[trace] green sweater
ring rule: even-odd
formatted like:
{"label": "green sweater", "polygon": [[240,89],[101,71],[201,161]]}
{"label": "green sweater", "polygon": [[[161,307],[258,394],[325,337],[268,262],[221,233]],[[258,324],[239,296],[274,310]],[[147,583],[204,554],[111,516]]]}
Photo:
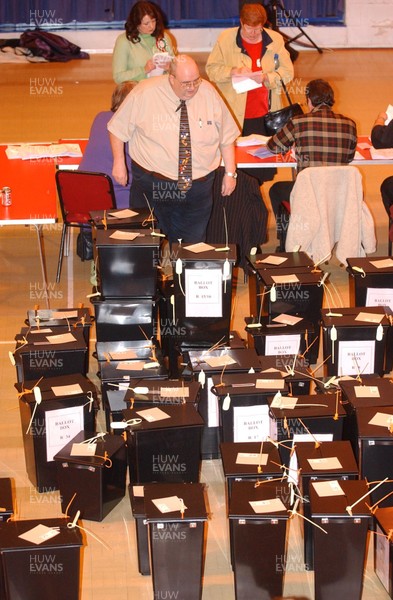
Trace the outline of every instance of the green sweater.
{"label": "green sweater", "polygon": [[[160,51],[157,47],[155,37],[149,34],[139,34],[140,42],[134,43],[128,40],[125,32],[117,37],[113,53],[112,69],[114,81],[118,84],[127,81],[139,81],[146,78],[146,74],[144,68],[149,59],[151,59],[155,53]],[[165,49],[169,54],[173,55],[174,53],[171,41],[166,33],[164,37],[166,45]]]}

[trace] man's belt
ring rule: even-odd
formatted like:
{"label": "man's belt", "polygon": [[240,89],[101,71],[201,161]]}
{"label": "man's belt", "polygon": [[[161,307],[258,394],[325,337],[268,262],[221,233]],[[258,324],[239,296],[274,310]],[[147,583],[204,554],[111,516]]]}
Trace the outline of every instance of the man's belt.
{"label": "man's belt", "polygon": [[[132,160],[132,164],[139,169],[145,173],[146,173],[157,179],[174,183],[176,182],[177,184],[177,179],[171,179],[161,174],[147,169],[143,167],[139,164]],[[204,181],[208,180],[210,174],[207,175],[196,179],[193,179],[193,182]]]}

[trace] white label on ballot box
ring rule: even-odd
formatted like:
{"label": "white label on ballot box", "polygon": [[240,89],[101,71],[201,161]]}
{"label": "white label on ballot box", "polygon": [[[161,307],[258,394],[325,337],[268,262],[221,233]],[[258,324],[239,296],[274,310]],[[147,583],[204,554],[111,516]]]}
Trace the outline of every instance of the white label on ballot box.
{"label": "white label on ballot box", "polygon": [[285,335],[273,336],[267,335],[265,342],[265,356],[274,355],[297,355],[299,351],[300,347],[300,340],[301,342],[300,334],[293,335]]}
{"label": "white label on ballot box", "polygon": [[84,419],[83,406],[76,406],[45,412],[46,442],[47,462],[53,461],[54,455],[58,452],[75,437],[78,433],[84,429]]}
{"label": "white label on ballot box", "polygon": [[208,416],[208,421],[207,423],[208,427],[219,427],[219,410],[218,397],[210,391],[213,385],[212,378],[207,378],[207,394]]}
{"label": "white label on ballot box", "polygon": [[234,442],[241,442],[264,441],[267,439],[270,433],[269,408],[267,405],[257,405],[253,406],[233,407],[233,432]]}
{"label": "white label on ballot box", "polygon": [[367,288],[366,300],[365,307],[382,306],[387,306],[393,309],[393,289],[389,288]]}
{"label": "white label on ballot box", "polygon": [[185,311],[186,317],[222,317],[222,269],[185,269]]}
{"label": "white label on ballot box", "polygon": [[345,375],[374,374],[375,352],[375,340],[352,340],[350,341],[340,341],[338,345],[338,375],[340,376]]}

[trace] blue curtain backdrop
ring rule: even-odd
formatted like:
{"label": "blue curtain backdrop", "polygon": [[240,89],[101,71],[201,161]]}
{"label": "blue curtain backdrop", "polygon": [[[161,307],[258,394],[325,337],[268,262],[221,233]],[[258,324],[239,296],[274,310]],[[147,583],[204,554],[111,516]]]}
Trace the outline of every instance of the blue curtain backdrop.
{"label": "blue curtain backdrop", "polygon": [[[47,29],[82,28],[122,28],[129,12],[136,0],[67,0],[18,0],[18,2],[0,2],[0,30],[5,31],[20,31],[37,26]],[[155,0],[162,9],[170,27],[228,27],[238,24],[239,0]],[[345,0],[279,0],[277,4],[279,13],[279,26],[292,26],[312,24],[344,24]],[[271,5],[270,0],[259,1],[267,7]]]}

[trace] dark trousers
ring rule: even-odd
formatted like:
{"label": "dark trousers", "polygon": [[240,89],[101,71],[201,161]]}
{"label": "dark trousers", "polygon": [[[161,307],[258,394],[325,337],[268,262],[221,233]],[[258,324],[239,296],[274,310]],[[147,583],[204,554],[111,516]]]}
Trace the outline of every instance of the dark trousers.
{"label": "dark trousers", "polygon": [[276,221],[276,226],[277,238],[280,242],[279,247],[279,251],[285,251],[285,243],[287,230],[289,222],[287,211],[281,209],[281,203],[284,201],[289,202],[291,192],[295,182],[293,181],[281,181],[273,184],[269,191],[269,195],[272,208]]}
{"label": "dark trousers", "polygon": [[132,181],[130,193],[130,208],[147,207],[146,197],[158,221],[158,226],[167,237],[170,243],[175,242],[180,239],[185,243],[193,243],[205,240],[207,226],[212,208],[212,190],[215,171],[200,179],[194,180],[190,189],[186,192],[180,191],[177,186],[177,181],[166,179],[157,174],[148,172],[133,162],[132,167]]}
{"label": "dark trousers", "polygon": [[390,216],[390,208],[393,204],[393,176],[389,176],[391,177],[386,178],[381,185],[381,190],[382,200],[386,211]]}

